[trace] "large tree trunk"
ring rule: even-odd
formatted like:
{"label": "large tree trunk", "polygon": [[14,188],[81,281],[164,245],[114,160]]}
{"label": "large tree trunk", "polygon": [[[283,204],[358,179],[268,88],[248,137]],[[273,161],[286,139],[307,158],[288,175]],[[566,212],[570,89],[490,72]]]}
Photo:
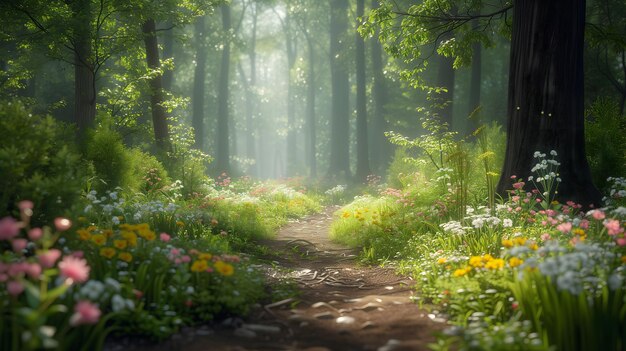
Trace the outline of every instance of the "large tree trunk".
{"label": "large tree trunk", "polygon": [[[469,117],[481,104],[481,93],[482,59],[482,47],[481,43],[474,43],[472,46],[472,57],[471,72],[468,113]],[[477,129],[480,123],[480,114],[478,113],[469,120],[469,126],[468,131],[472,132]],[[478,30],[477,20],[474,24],[474,28]]]}
{"label": "large tree trunk", "polygon": [[[367,122],[366,88],[365,75],[365,45],[363,39],[357,30],[355,43],[356,53],[356,101],[357,153],[357,159],[356,176],[359,181],[365,181],[367,176],[371,173],[369,165],[368,141]],[[360,18],[364,16],[364,0],[357,0],[357,7],[356,16]]]}
{"label": "large tree trunk", "polygon": [[293,176],[296,169],[298,169],[297,162],[297,147],[295,106],[293,86],[291,76],[291,72],[295,64],[297,52],[296,51],[296,38],[292,33],[292,29],[290,25],[290,15],[288,10],[287,12],[284,25],[286,43],[287,63],[287,117],[288,121],[287,130],[287,176]]}
{"label": "large tree trunk", "polygon": [[[385,108],[388,98],[383,68],[382,51],[382,47],[378,37],[378,31],[375,36],[371,38],[371,55],[373,78],[372,92],[373,102],[373,141],[371,153],[373,166],[379,173],[384,172],[389,161],[390,155],[390,145],[384,134],[388,127],[385,115]],[[371,7],[374,9],[379,7],[379,0],[372,0]]]}
{"label": "large tree trunk", "polygon": [[349,120],[350,116],[349,97],[349,90],[350,92],[348,69],[342,48],[348,25],[347,20],[347,10],[349,5],[347,0],[330,0],[330,59],[332,96],[331,101],[331,131],[329,176],[336,176],[343,177],[346,181],[350,176],[349,141]]}
{"label": "large tree trunk", "polygon": [[[246,87],[246,139],[246,157],[251,160],[256,160],[256,149],[255,130],[253,121],[255,113],[256,106],[256,45],[257,29],[258,11],[256,3],[254,6],[252,35],[249,52],[250,75],[248,83]],[[249,171],[253,176],[259,173],[258,162],[251,167]]]}
{"label": "large tree trunk", "polygon": [[313,41],[309,34],[305,32],[305,37],[307,41],[308,49],[308,60],[309,67],[308,71],[307,88],[306,113],[308,140],[306,152],[308,156],[309,165],[311,178],[315,178],[317,175],[316,148],[316,139],[315,104],[316,92],[314,67],[315,59],[315,55]]}
{"label": "large tree trunk", "polygon": [[[174,29],[172,24],[168,22],[166,25],[167,27],[163,36],[163,56],[162,54],[163,60],[172,58],[174,53]],[[172,87],[173,79],[173,70],[167,69],[163,74],[162,81],[163,89],[167,91],[171,91]],[[204,21],[204,19],[201,20]]]}
{"label": "large tree trunk", "polygon": [[91,38],[90,36],[91,30],[90,0],[81,0],[75,2],[73,6],[74,15],[77,20],[74,46],[75,88],[74,116],[78,129],[79,135],[83,135],[84,131],[93,125],[96,113],[96,102],[95,69],[92,61]]}
{"label": "large tree trunk", "polygon": [[206,70],[207,52],[205,30],[206,32],[205,17],[202,16],[196,19],[195,28],[195,37],[196,53],[194,75],[192,106],[192,125],[194,129],[195,147],[200,150],[204,150],[204,122],[205,114],[204,110],[205,102],[205,86]]}
{"label": "large tree trunk", "polygon": [[[155,139],[157,147],[162,151],[169,149],[169,135],[166,111],[163,105],[164,99],[163,97],[162,78],[159,74],[149,80],[152,117]],[[156,34],[156,25],[154,19],[147,19],[143,25],[142,30],[143,30],[147,64],[148,68],[152,70],[158,70],[160,66],[159,52]]]}
{"label": "large tree trunk", "polygon": [[[217,147],[216,150],[216,166],[218,172],[230,173],[230,164],[229,159],[230,155],[229,148],[229,102],[230,98],[229,85],[230,55],[230,37],[226,37],[223,46],[221,60],[218,93],[218,116],[216,132]],[[231,10],[230,5],[222,5],[221,8],[223,30],[225,37],[230,32],[231,26]]]}
{"label": "large tree trunk", "polygon": [[449,129],[452,130],[453,120],[453,101],[454,95],[455,73],[453,66],[454,58],[452,57],[446,57],[441,55],[439,58],[438,76],[437,81],[437,86],[447,89],[440,94],[440,102],[442,105],[441,112],[441,121],[448,124]]}
{"label": "large tree trunk", "polygon": [[555,0],[549,1],[517,0],[514,8],[508,100],[507,146],[503,170],[497,189],[501,195],[506,196],[506,190],[511,188],[511,175],[527,179],[532,174],[531,169],[537,161],[532,155],[536,150],[547,154],[551,150],[557,150],[560,176],[563,180],[558,189],[557,200],[571,200],[584,205],[600,205],[601,195],[592,183],[591,173],[585,156],[583,101],[583,57],[585,10],[585,0]]}

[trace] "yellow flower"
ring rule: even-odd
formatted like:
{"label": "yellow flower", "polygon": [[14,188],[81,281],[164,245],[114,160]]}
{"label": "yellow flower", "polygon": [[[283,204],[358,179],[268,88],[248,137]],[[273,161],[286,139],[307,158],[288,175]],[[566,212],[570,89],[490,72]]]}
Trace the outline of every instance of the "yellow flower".
{"label": "yellow flower", "polygon": [[91,234],[88,230],[84,229],[80,229],[78,230],[77,231],[77,235],[78,233],[80,239],[86,241],[90,240],[91,236]]}
{"label": "yellow flower", "polygon": [[112,237],[114,233],[113,234],[113,230],[109,229],[105,229],[107,230],[103,230],[102,234],[106,236],[108,238]]}
{"label": "yellow flower", "polygon": [[516,245],[522,246],[526,244],[527,239],[522,237],[518,237],[514,239]]}
{"label": "yellow flower", "polygon": [[442,257],[438,259],[437,262],[439,264],[443,264],[447,262],[447,258],[443,257]]}
{"label": "yellow flower", "polygon": [[512,240],[508,239],[503,239],[502,241],[502,245],[507,248],[510,248],[514,246],[514,244]]}
{"label": "yellow flower", "polygon": [[622,256],[621,259],[622,263],[625,264],[626,264],[626,256]]}
{"label": "yellow flower", "polygon": [[511,257],[513,258],[509,259],[509,265],[512,269],[513,268],[520,266],[522,263],[523,265],[523,260],[520,259],[516,257]]}
{"label": "yellow flower", "polygon": [[453,272],[453,276],[456,277],[461,277],[466,275],[471,271],[471,267],[466,267],[464,268],[458,269]]}
{"label": "yellow flower", "polygon": [[234,267],[230,264],[222,261],[217,261],[214,266],[217,271],[221,274],[225,276],[229,276],[233,275],[234,271]]}
{"label": "yellow flower", "polygon": [[534,243],[529,244],[528,247],[532,250],[537,250],[538,248],[538,244],[533,242]]}
{"label": "yellow flower", "polygon": [[193,272],[203,272],[207,270],[208,266],[208,264],[206,260],[197,260],[195,261],[194,261],[190,269]]}
{"label": "yellow flower", "polygon": [[91,237],[91,239],[96,245],[101,246],[106,243],[106,239],[105,235],[100,234],[96,234]]}
{"label": "yellow flower", "polygon": [[130,231],[134,230],[132,225],[125,223],[119,225],[119,228],[124,231]]}
{"label": "yellow flower", "polygon": [[575,235],[581,236],[585,236],[585,231],[583,229],[579,228],[576,228],[572,230],[572,233]]}
{"label": "yellow flower", "polygon": [[90,226],[85,229],[90,232],[94,232],[96,229],[97,231],[97,227],[93,225]]}
{"label": "yellow flower", "polygon": [[109,247],[105,247],[100,250],[100,255],[102,256],[110,259],[111,258],[115,255],[116,251],[114,248]]}
{"label": "yellow flower", "polygon": [[345,218],[349,218],[351,215],[349,212],[345,211],[342,213],[342,217]]}
{"label": "yellow flower", "polygon": [[186,224],[184,222],[179,220],[179,221],[176,222],[176,225],[180,227],[182,227]]}
{"label": "yellow flower", "polygon": [[475,267],[475,268],[479,268],[483,267],[483,258],[480,256],[472,256],[469,260],[469,265]]}
{"label": "yellow flower", "polygon": [[485,268],[494,270],[503,268],[505,263],[503,259],[497,258],[499,259],[493,259],[488,262],[485,264]]}
{"label": "yellow flower", "polygon": [[146,240],[151,241],[155,240],[156,239],[156,235],[154,231],[146,231],[143,236]]}
{"label": "yellow flower", "polygon": [[122,231],[121,235],[123,239],[124,239],[127,241],[128,245],[133,246],[133,247],[137,245],[137,236],[134,232],[130,231]]}
{"label": "yellow flower", "polygon": [[482,256],[482,260],[485,262],[489,262],[493,260],[494,258],[493,256],[489,254],[486,254]]}
{"label": "yellow flower", "polygon": [[114,240],[113,244],[114,244],[115,247],[121,250],[125,249],[127,247],[128,243],[126,240]]}
{"label": "yellow flower", "polygon": [[133,258],[131,254],[127,252],[122,252],[118,254],[118,259],[119,259],[126,262],[131,262]]}
{"label": "yellow flower", "polygon": [[213,256],[209,253],[201,253],[198,255],[198,259],[200,260],[204,260],[207,261],[211,259],[212,257]]}

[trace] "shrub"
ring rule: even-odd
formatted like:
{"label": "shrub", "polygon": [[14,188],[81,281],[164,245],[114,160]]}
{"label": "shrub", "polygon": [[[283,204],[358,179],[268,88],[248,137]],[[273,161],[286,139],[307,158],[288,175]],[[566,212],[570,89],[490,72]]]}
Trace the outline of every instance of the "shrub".
{"label": "shrub", "polygon": [[73,143],[71,143],[73,131],[65,125],[48,116],[33,115],[22,103],[16,102],[0,103],[0,166],[0,190],[0,216],[16,212],[15,204],[20,200],[29,199],[35,203],[37,217],[32,219],[35,224],[40,224],[47,219],[51,219],[48,214],[59,214],[71,207],[79,197],[85,178],[87,168],[83,165]]}
{"label": "shrub", "polygon": [[121,136],[117,132],[106,127],[99,127],[89,133],[87,140],[85,155],[86,159],[92,163],[96,173],[97,180],[92,187],[99,192],[103,192],[108,189],[113,189],[117,187],[136,187],[133,176],[133,160],[130,151],[124,146]]}

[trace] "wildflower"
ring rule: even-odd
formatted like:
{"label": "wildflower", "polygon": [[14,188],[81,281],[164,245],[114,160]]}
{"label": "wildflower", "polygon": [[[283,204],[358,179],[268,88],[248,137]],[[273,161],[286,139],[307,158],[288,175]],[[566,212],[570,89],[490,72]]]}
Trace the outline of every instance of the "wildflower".
{"label": "wildflower", "polygon": [[127,245],[128,247],[128,242],[125,240],[121,240],[117,239],[119,240],[114,240],[113,244],[117,249],[122,250],[126,249]]}
{"label": "wildflower", "polygon": [[504,219],[502,223],[503,227],[512,227],[513,223],[511,219]]}
{"label": "wildflower", "polygon": [[87,260],[70,256],[66,256],[59,264],[60,273],[62,277],[68,278],[80,283],[84,282],[88,279],[89,275],[90,268],[87,264]]}
{"label": "wildflower", "polygon": [[26,271],[25,273],[34,279],[38,279],[40,277],[42,270],[42,266],[37,263],[31,263],[26,266]]}
{"label": "wildflower", "polygon": [[572,224],[568,222],[564,222],[564,223],[559,224],[556,229],[560,231],[560,232],[564,234],[570,232],[572,228]]}
{"label": "wildflower", "polygon": [[344,211],[342,214],[342,217],[345,218],[349,218],[351,215],[348,211]]}
{"label": "wildflower", "polygon": [[457,269],[453,272],[453,276],[456,277],[461,277],[466,275],[471,271],[471,267],[464,267],[466,268]]}
{"label": "wildflower", "polygon": [[156,235],[154,231],[146,231],[143,236],[146,240],[151,241],[155,240],[156,239]]}
{"label": "wildflower", "polygon": [[61,251],[57,249],[51,249],[44,252],[39,253],[37,256],[39,262],[44,269],[51,268],[53,267],[56,262],[61,256]]}
{"label": "wildflower", "polygon": [[482,257],[480,256],[472,256],[469,260],[469,265],[476,268],[480,268],[483,267]]}
{"label": "wildflower", "polygon": [[618,238],[616,241],[617,245],[621,247],[622,247],[626,246],[626,238]]}
{"label": "wildflower", "polygon": [[171,240],[171,236],[166,233],[160,233],[160,240],[164,242],[169,242]]}
{"label": "wildflower", "polygon": [[98,322],[101,316],[101,312],[97,305],[85,300],[78,302],[74,307],[74,313],[70,319],[70,325],[73,326],[94,324]]}
{"label": "wildflower", "polygon": [[180,221],[176,221],[176,225],[180,227],[182,227],[186,224],[184,222],[179,220]]}
{"label": "wildflower", "polygon": [[624,229],[620,227],[620,223],[618,220],[612,219],[611,220],[605,221],[604,225],[607,230],[608,235],[614,236],[624,231]]}
{"label": "wildflower", "polygon": [[33,228],[28,231],[28,238],[34,241],[38,240],[43,236],[43,232],[41,228]]}
{"label": "wildflower", "polygon": [[513,188],[516,189],[522,189],[524,187],[525,183],[520,181],[521,182],[517,182],[513,184]]}
{"label": "wildflower", "polygon": [[572,230],[572,233],[575,235],[581,236],[585,236],[586,234],[584,230],[580,228],[574,228],[576,229]]}
{"label": "wildflower", "polygon": [[19,234],[20,225],[14,218],[10,217],[5,217],[0,220],[0,240],[7,240],[11,239]]}
{"label": "wildflower", "polygon": [[510,248],[514,246],[514,244],[513,240],[507,239],[503,239],[502,241],[502,245],[507,248]]}
{"label": "wildflower", "polygon": [[229,276],[233,275],[234,271],[234,267],[230,264],[222,261],[217,261],[214,266],[217,271],[221,274],[225,276]]}
{"label": "wildflower", "polygon": [[201,253],[198,255],[198,259],[201,260],[205,260],[207,261],[211,259],[212,257],[212,255],[208,253]]}
{"label": "wildflower", "polygon": [[26,247],[28,243],[29,242],[25,239],[21,238],[17,238],[12,240],[11,244],[14,252],[19,253],[21,253]]}
{"label": "wildflower", "polygon": [[81,240],[86,241],[90,240],[91,238],[91,232],[85,229],[80,229],[76,231],[76,232]]}
{"label": "wildflower", "polygon": [[28,210],[32,210],[34,206],[33,202],[29,200],[23,200],[18,203],[18,208],[22,211]]}
{"label": "wildflower", "polygon": [[71,226],[72,224],[70,220],[66,218],[60,217],[58,217],[54,219],[54,224],[57,230],[57,231],[62,232],[68,230]]}
{"label": "wildflower", "polygon": [[206,260],[195,260],[190,269],[193,272],[201,272],[205,271],[208,267],[208,264]]}
{"label": "wildflower", "polygon": [[621,262],[624,264],[626,264],[626,255],[621,257]]}
{"label": "wildflower", "polygon": [[96,245],[101,246],[105,244],[106,242],[106,238],[104,235],[100,234],[96,234],[91,237],[91,241],[93,241]]}
{"label": "wildflower", "polygon": [[137,246],[137,236],[134,232],[130,231],[122,231],[121,233],[121,237],[125,240],[127,241],[128,245],[133,246],[131,247]]}
{"label": "wildflower", "polygon": [[99,253],[100,255],[109,259],[113,257],[115,255],[116,251],[114,248],[108,247],[104,247],[106,248],[102,248]]}
{"label": "wildflower", "polygon": [[499,258],[497,259],[493,259],[487,262],[486,261],[485,268],[494,270],[503,268],[504,266],[504,260]]}
{"label": "wildflower", "polygon": [[25,288],[23,284],[22,283],[18,281],[12,280],[7,283],[7,287],[6,288],[8,293],[14,297],[19,295],[23,292]]}
{"label": "wildflower", "polygon": [[439,264],[443,264],[447,262],[447,259],[444,257],[442,257],[438,259],[437,262]]}
{"label": "wildflower", "polygon": [[521,246],[525,245],[527,240],[527,239],[523,237],[517,237],[513,239],[515,244]]}
{"label": "wildflower", "polygon": [[599,210],[592,210],[591,213],[592,217],[597,220],[601,220],[605,218],[605,213],[603,211]]}
{"label": "wildflower", "polygon": [[509,265],[512,269],[513,268],[520,266],[522,263],[523,265],[523,260],[520,259],[516,257],[511,257],[513,258],[509,259]]}
{"label": "wildflower", "polygon": [[131,254],[128,252],[122,252],[118,254],[118,259],[119,259],[126,262],[131,262],[133,258]]}

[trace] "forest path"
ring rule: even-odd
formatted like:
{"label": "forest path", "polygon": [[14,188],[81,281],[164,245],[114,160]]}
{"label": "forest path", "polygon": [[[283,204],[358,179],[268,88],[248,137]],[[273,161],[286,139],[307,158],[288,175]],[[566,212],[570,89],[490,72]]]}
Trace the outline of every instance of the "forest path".
{"label": "forest path", "polygon": [[290,277],[296,280],[300,294],[295,298],[259,307],[245,320],[230,320],[211,328],[184,331],[160,346],[158,350],[206,351],[210,350],[227,351],[277,350],[300,351],[368,351],[428,350],[427,344],[435,340],[433,333],[443,328],[444,324],[432,322],[426,312],[411,301],[413,280],[395,274],[393,269],[357,265],[356,252],[332,242],[328,238],[333,213],[338,207],[328,207],[322,212],[288,224],[281,229],[275,238],[261,242],[272,251],[273,265],[263,266],[269,278]]}

